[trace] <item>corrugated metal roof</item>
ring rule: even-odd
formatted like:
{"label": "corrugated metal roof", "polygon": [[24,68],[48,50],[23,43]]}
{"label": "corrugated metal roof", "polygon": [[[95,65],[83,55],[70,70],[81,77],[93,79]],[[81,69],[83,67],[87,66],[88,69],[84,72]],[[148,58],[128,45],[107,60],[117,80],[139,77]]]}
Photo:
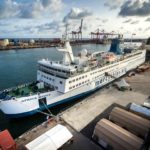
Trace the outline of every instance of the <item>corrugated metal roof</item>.
{"label": "corrugated metal roof", "polygon": [[136,150],[140,149],[143,143],[143,140],[131,133],[117,125],[108,120],[104,119],[101,119],[97,124],[94,131],[94,136],[95,134],[98,138],[98,141],[102,140],[103,141],[109,145],[111,145],[114,149],[119,150]]}
{"label": "corrugated metal roof", "polygon": [[150,118],[150,109],[144,107],[136,104],[134,103],[133,102],[130,106],[130,110],[131,110],[138,113],[146,116]]}
{"label": "corrugated metal roof", "polygon": [[66,127],[59,124],[57,125],[37,138],[26,145],[26,149],[27,148],[30,150],[56,150],[62,146],[64,144],[70,139],[72,138],[72,134],[70,132]]}
{"label": "corrugated metal roof", "polygon": [[114,122],[120,126],[121,126],[127,129],[137,135],[139,135],[143,137],[144,137],[148,134],[150,127],[150,121],[135,114],[127,111],[123,109],[116,107],[112,110],[112,111],[109,116],[109,120],[113,121]]}

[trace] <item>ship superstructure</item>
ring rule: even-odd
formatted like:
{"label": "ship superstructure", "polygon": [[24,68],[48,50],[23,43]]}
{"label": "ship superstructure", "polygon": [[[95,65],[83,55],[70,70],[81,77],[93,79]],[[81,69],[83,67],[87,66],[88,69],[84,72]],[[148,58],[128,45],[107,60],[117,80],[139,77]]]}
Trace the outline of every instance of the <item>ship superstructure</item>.
{"label": "ship superstructure", "polygon": [[85,49],[80,52],[78,57],[74,57],[70,43],[67,37],[64,42],[64,46],[56,49],[61,53],[63,53],[63,60],[59,61],[52,61],[47,59],[43,59],[38,62],[37,81],[35,84],[31,84],[18,88],[14,90],[3,91],[0,95],[0,109],[7,115],[11,117],[20,117],[30,115],[36,113],[41,110],[69,101],[85,96],[100,88],[118,78],[124,75],[129,71],[135,68],[141,64],[145,62],[145,50],[133,49],[129,51],[125,51],[121,48],[120,43],[122,43],[122,37],[113,40],[111,46],[110,51],[108,52],[101,51],[90,53]]}

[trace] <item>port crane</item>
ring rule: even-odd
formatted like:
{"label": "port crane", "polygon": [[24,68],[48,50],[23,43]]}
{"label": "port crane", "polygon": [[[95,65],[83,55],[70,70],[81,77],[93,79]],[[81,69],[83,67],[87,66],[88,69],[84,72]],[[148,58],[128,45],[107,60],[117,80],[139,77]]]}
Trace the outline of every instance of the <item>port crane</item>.
{"label": "port crane", "polygon": [[101,36],[103,36],[103,38],[108,38],[108,36],[111,36],[111,39],[114,35],[118,35],[120,34],[116,33],[113,31],[109,33],[110,32],[105,32],[105,30],[100,31],[99,27],[95,32],[91,32],[90,35],[91,33],[91,39],[101,39]]}
{"label": "port crane", "polygon": [[83,19],[81,19],[81,23],[77,31],[73,31],[71,32],[72,36],[72,39],[82,39],[82,29],[83,23]]}

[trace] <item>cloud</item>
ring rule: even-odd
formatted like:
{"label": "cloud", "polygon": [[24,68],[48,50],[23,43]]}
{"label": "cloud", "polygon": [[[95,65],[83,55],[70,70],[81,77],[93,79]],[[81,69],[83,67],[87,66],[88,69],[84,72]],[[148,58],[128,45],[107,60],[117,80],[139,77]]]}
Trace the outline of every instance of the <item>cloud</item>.
{"label": "cloud", "polygon": [[29,20],[25,21],[24,24],[19,24],[23,21],[21,20],[19,20],[18,23],[18,25],[12,25],[12,27],[11,28],[6,30],[5,29],[3,30],[8,32],[6,33],[6,32],[4,33],[3,31],[3,34],[6,34],[8,35],[9,32],[14,33],[11,35],[17,35],[19,38],[20,34],[23,38],[25,36],[29,37],[33,36],[34,37],[58,37],[58,35],[60,36],[64,31],[64,24],[60,21],[55,21],[55,20],[43,23],[37,22],[34,21],[36,20],[32,20],[32,22]]}
{"label": "cloud", "polygon": [[150,15],[150,0],[145,1],[137,0],[133,1],[130,0],[126,1],[121,7],[121,11],[120,9],[119,15],[123,17],[130,16],[146,16]]}
{"label": "cloud", "polygon": [[132,24],[138,24],[140,22],[137,20],[132,22],[130,23]]}
{"label": "cloud", "polygon": [[142,31],[142,28],[138,28],[138,31]]}
{"label": "cloud", "polygon": [[101,21],[101,18],[97,17],[95,19],[99,21]]}
{"label": "cloud", "polygon": [[146,31],[150,30],[150,27],[148,27],[144,30]]}
{"label": "cloud", "polygon": [[48,14],[47,13],[53,12],[57,13],[58,11],[62,9],[63,5],[62,0],[37,0],[27,1],[9,0],[1,0],[0,5],[0,19],[9,18],[13,18],[11,17],[18,18],[35,18],[44,17]]}
{"label": "cloud", "polygon": [[53,30],[57,31],[57,30],[59,27],[60,22],[56,21],[51,21],[53,22],[43,24],[35,27],[40,31],[49,30]]}
{"label": "cloud", "polygon": [[41,0],[41,2],[44,8],[47,8],[51,10],[52,11],[56,12],[62,9],[62,8],[64,4],[63,5],[62,0]]}
{"label": "cloud", "polygon": [[79,19],[87,17],[92,15],[92,12],[87,9],[77,8],[72,8],[68,14],[63,18],[63,22],[66,22],[71,19],[71,20],[74,19]]}
{"label": "cloud", "polygon": [[43,7],[40,1],[35,1],[37,2],[26,3],[28,4],[20,4],[20,8],[19,6],[20,11],[17,17],[24,18],[37,18],[41,16],[41,12],[43,11]]}
{"label": "cloud", "polygon": [[106,3],[105,1],[104,6],[111,8],[109,9],[111,10],[116,9],[120,7],[124,1],[125,0],[106,0]]}
{"label": "cloud", "polygon": [[150,22],[148,21],[150,21],[150,17],[145,20],[146,21]]}
{"label": "cloud", "polygon": [[104,23],[108,22],[108,19],[104,19],[103,18],[102,23]]}
{"label": "cloud", "polygon": [[5,26],[10,25],[6,22],[0,21],[0,26]]}
{"label": "cloud", "polygon": [[0,5],[0,18],[6,18],[11,16],[12,17],[16,15],[19,11],[18,10],[18,5],[15,1],[9,0],[1,0]]}
{"label": "cloud", "polygon": [[126,20],[122,23],[128,23],[132,21],[132,19],[127,19],[129,20]]}

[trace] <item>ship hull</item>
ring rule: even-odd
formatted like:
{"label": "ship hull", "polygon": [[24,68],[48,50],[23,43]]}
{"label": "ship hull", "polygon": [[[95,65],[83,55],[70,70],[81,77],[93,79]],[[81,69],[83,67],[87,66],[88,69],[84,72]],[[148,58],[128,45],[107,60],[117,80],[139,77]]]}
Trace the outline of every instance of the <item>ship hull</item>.
{"label": "ship hull", "polygon": [[[71,102],[76,100],[90,95],[100,89],[102,88],[100,87],[98,88],[97,88],[93,90],[87,91],[87,92],[76,95],[69,98],[64,99],[55,103],[48,105],[47,104],[47,108],[50,108],[58,105],[63,104],[67,102]],[[40,108],[27,112],[15,114],[4,114],[9,118],[20,118],[30,116],[35,114],[39,112],[39,113],[44,110],[46,110],[46,108],[44,107],[42,108]]]}

